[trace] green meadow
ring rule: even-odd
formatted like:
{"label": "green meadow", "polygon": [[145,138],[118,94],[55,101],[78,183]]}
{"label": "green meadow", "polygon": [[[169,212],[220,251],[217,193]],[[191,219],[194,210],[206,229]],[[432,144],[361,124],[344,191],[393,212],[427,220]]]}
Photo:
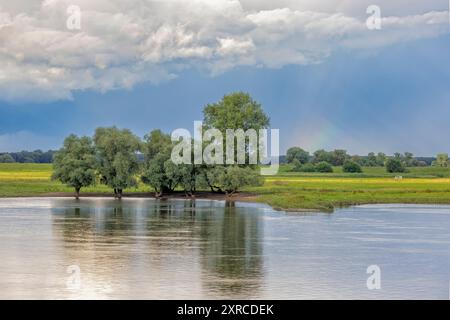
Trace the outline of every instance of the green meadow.
{"label": "green meadow", "polygon": [[[412,203],[435,204],[450,204],[450,168],[425,167],[415,168],[408,168],[408,172],[401,174],[403,179],[398,179],[395,174],[386,173],[385,169],[381,167],[367,167],[363,169],[363,173],[355,174],[343,173],[341,167],[334,168],[334,173],[291,173],[289,165],[282,165],[278,175],[266,177],[264,186],[247,188],[242,191],[252,194],[252,200],[269,204],[275,208],[293,210],[305,209],[332,210],[338,207],[360,204],[385,203]],[[0,197],[36,196],[70,192],[74,190],[59,183],[51,180],[52,164],[14,164],[0,164]],[[81,193],[98,193],[111,194],[111,190],[105,186],[98,184],[95,186],[82,189]],[[125,190],[125,193],[139,193],[152,191],[148,186],[141,185],[137,188]]]}

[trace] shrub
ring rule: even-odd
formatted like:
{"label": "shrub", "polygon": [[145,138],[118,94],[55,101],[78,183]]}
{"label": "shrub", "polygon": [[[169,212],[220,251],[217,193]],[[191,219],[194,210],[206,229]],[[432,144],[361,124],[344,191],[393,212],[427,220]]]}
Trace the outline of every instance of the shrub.
{"label": "shrub", "polygon": [[14,163],[15,161],[15,159],[9,154],[1,154],[0,157],[0,163]]}
{"label": "shrub", "polygon": [[361,166],[357,163],[353,161],[349,160],[346,160],[343,165],[343,172],[350,173],[361,173],[362,171],[362,170]]}
{"label": "shrub", "polygon": [[300,167],[298,171],[301,172],[316,172],[316,168],[313,164],[309,163],[307,163]]}
{"label": "shrub", "polygon": [[309,160],[310,156],[308,152],[298,147],[291,147],[293,148],[288,149],[286,157],[287,162],[290,163],[294,164],[295,160],[299,161],[302,165],[310,161]]}
{"label": "shrub", "polygon": [[396,158],[389,158],[386,162],[386,168],[387,172],[392,173],[402,173],[406,171],[405,167],[403,163],[400,159]]}
{"label": "shrub", "polygon": [[298,159],[294,159],[291,163],[292,163],[292,171],[297,172],[299,172],[302,166],[302,164]]}
{"label": "shrub", "polygon": [[315,168],[316,172],[327,173],[332,173],[333,171],[332,165],[327,162],[323,161],[316,164]]}

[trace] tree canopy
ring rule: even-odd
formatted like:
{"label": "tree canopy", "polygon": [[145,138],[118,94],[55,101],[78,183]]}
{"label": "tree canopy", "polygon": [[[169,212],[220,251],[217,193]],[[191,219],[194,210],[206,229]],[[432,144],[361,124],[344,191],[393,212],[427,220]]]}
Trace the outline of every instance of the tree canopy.
{"label": "tree canopy", "polygon": [[12,163],[16,162],[14,158],[9,154],[0,154],[0,163]]}
{"label": "tree canopy", "polygon": [[240,92],[225,95],[219,102],[206,105],[203,110],[204,118],[204,124],[206,128],[215,128],[219,130],[224,134],[227,129],[241,129],[245,131],[249,129],[259,130],[268,127],[270,123],[269,117],[264,112],[260,104],[253,100],[248,93]]}
{"label": "tree canopy", "polygon": [[294,160],[297,160],[301,164],[305,164],[309,162],[310,158],[310,154],[306,151],[301,148],[297,147],[293,147],[287,150],[287,152],[286,159],[288,163],[293,163]]}
{"label": "tree canopy", "polygon": [[79,197],[80,188],[89,186],[95,183],[96,177],[96,171],[95,173],[96,164],[95,149],[91,138],[87,137],[78,137],[75,135],[70,135],[65,139],[63,147],[55,154],[53,166],[54,170],[52,178],[61,181],[62,183],[75,188],[76,196],[77,200]]}
{"label": "tree canopy", "polygon": [[114,193],[116,197],[121,198],[123,189],[136,186],[137,185],[136,176],[139,171],[139,165],[136,153],[140,150],[141,143],[139,138],[134,135],[129,129],[119,129],[114,126],[109,128],[97,128],[94,136],[94,140],[97,153],[98,169],[103,183],[114,189]]}

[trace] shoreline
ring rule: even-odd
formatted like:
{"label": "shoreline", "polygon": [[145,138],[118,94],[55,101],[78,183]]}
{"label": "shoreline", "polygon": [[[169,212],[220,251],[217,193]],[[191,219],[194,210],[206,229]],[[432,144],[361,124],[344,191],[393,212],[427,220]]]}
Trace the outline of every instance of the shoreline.
{"label": "shoreline", "polygon": [[[254,193],[242,192],[235,194],[231,197],[225,196],[227,195],[210,192],[198,192],[195,197],[184,196],[186,195],[182,192],[176,192],[159,197],[155,197],[153,192],[138,192],[134,193],[127,193],[122,195],[122,199],[128,199],[133,198],[142,199],[165,200],[209,200],[218,201],[243,202],[267,205],[275,211],[283,211],[288,213],[321,212],[329,213],[338,207],[332,210],[313,208],[283,208],[275,207],[266,202],[257,200],[259,195]],[[26,195],[0,196],[0,199],[17,198],[21,199],[32,198],[75,198],[73,192],[52,192],[50,193],[46,193],[30,195]],[[113,193],[93,192],[89,192],[80,194],[80,201],[84,198],[108,198],[115,199]]]}
{"label": "shoreline", "polygon": [[[308,212],[315,213],[319,212],[328,213],[332,213],[336,210],[355,206],[370,205],[386,205],[390,204],[395,205],[450,205],[450,201],[425,202],[419,201],[403,201],[399,202],[391,201],[367,201],[342,203],[332,208],[288,208],[276,207],[265,201],[258,200],[259,195],[254,193],[242,192],[229,197],[223,194],[202,191],[197,193],[195,197],[185,196],[184,192],[177,192],[159,197],[155,197],[154,192],[140,192],[123,194],[122,199],[141,199],[166,200],[211,200],[216,201],[243,202],[267,205],[275,211],[282,211],[288,213],[303,213]],[[16,198],[20,199],[33,198],[75,198],[73,192],[53,192],[30,195],[26,195],[0,196],[0,199]],[[105,192],[89,192],[80,195],[80,201],[84,198],[109,198],[114,199],[114,194]]]}
{"label": "shoreline", "polygon": [[[199,192],[193,197],[186,196],[183,192],[176,192],[158,197],[155,196],[153,192],[138,192],[134,193],[124,193],[122,196],[123,199],[130,198],[143,198],[159,200],[168,200],[172,199],[181,200],[212,200],[237,202],[253,202],[258,203],[256,199],[258,195],[250,193],[238,193],[229,198],[223,194],[219,194],[211,192]],[[4,197],[0,196],[0,199],[9,198],[39,198],[43,197],[48,198],[75,198],[74,193],[68,192],[53,192],[49,193],[46,193],[30,195],[15,195]],[[90,192],[88,193],[81,193],[79,199],[87,198],[110,198],[114,199],[114,193],[98,192]]]}

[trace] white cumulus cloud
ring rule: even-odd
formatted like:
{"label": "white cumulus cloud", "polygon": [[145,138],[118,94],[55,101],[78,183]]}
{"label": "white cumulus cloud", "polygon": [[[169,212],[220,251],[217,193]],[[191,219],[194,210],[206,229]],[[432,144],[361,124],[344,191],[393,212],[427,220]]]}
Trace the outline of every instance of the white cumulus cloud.
{"label": "white cumulus cloud", "polygon": [[[370,3],[355,0],[341,1],[319,1],[184,0],[44,0],[12,1],[0,0],[0,99],[45,101],[71,98],[74,91],[81,90],[105,91],[132,87],[141,82],[157,83],[173,79],[184,68],[200,68],[214,75],[239,66],[253,66],[275,68],[290,64],[302,65],[320,63],[338,49],[343,47],[355,50],[372,50],[403,41],[411,41],[422,38],[435,37],[448,32],[448,12],[440,8],[437,1],[429,1],[426,6],[420,1],[401,1],[403,8],[388,1],[378,1],[382,11],[391,14],[382,18],[382,29],[375,31],[367,30],[365,9]],[[81,9],[81,30],[71,30],[67,29],[68,8],[74,5]]]}

